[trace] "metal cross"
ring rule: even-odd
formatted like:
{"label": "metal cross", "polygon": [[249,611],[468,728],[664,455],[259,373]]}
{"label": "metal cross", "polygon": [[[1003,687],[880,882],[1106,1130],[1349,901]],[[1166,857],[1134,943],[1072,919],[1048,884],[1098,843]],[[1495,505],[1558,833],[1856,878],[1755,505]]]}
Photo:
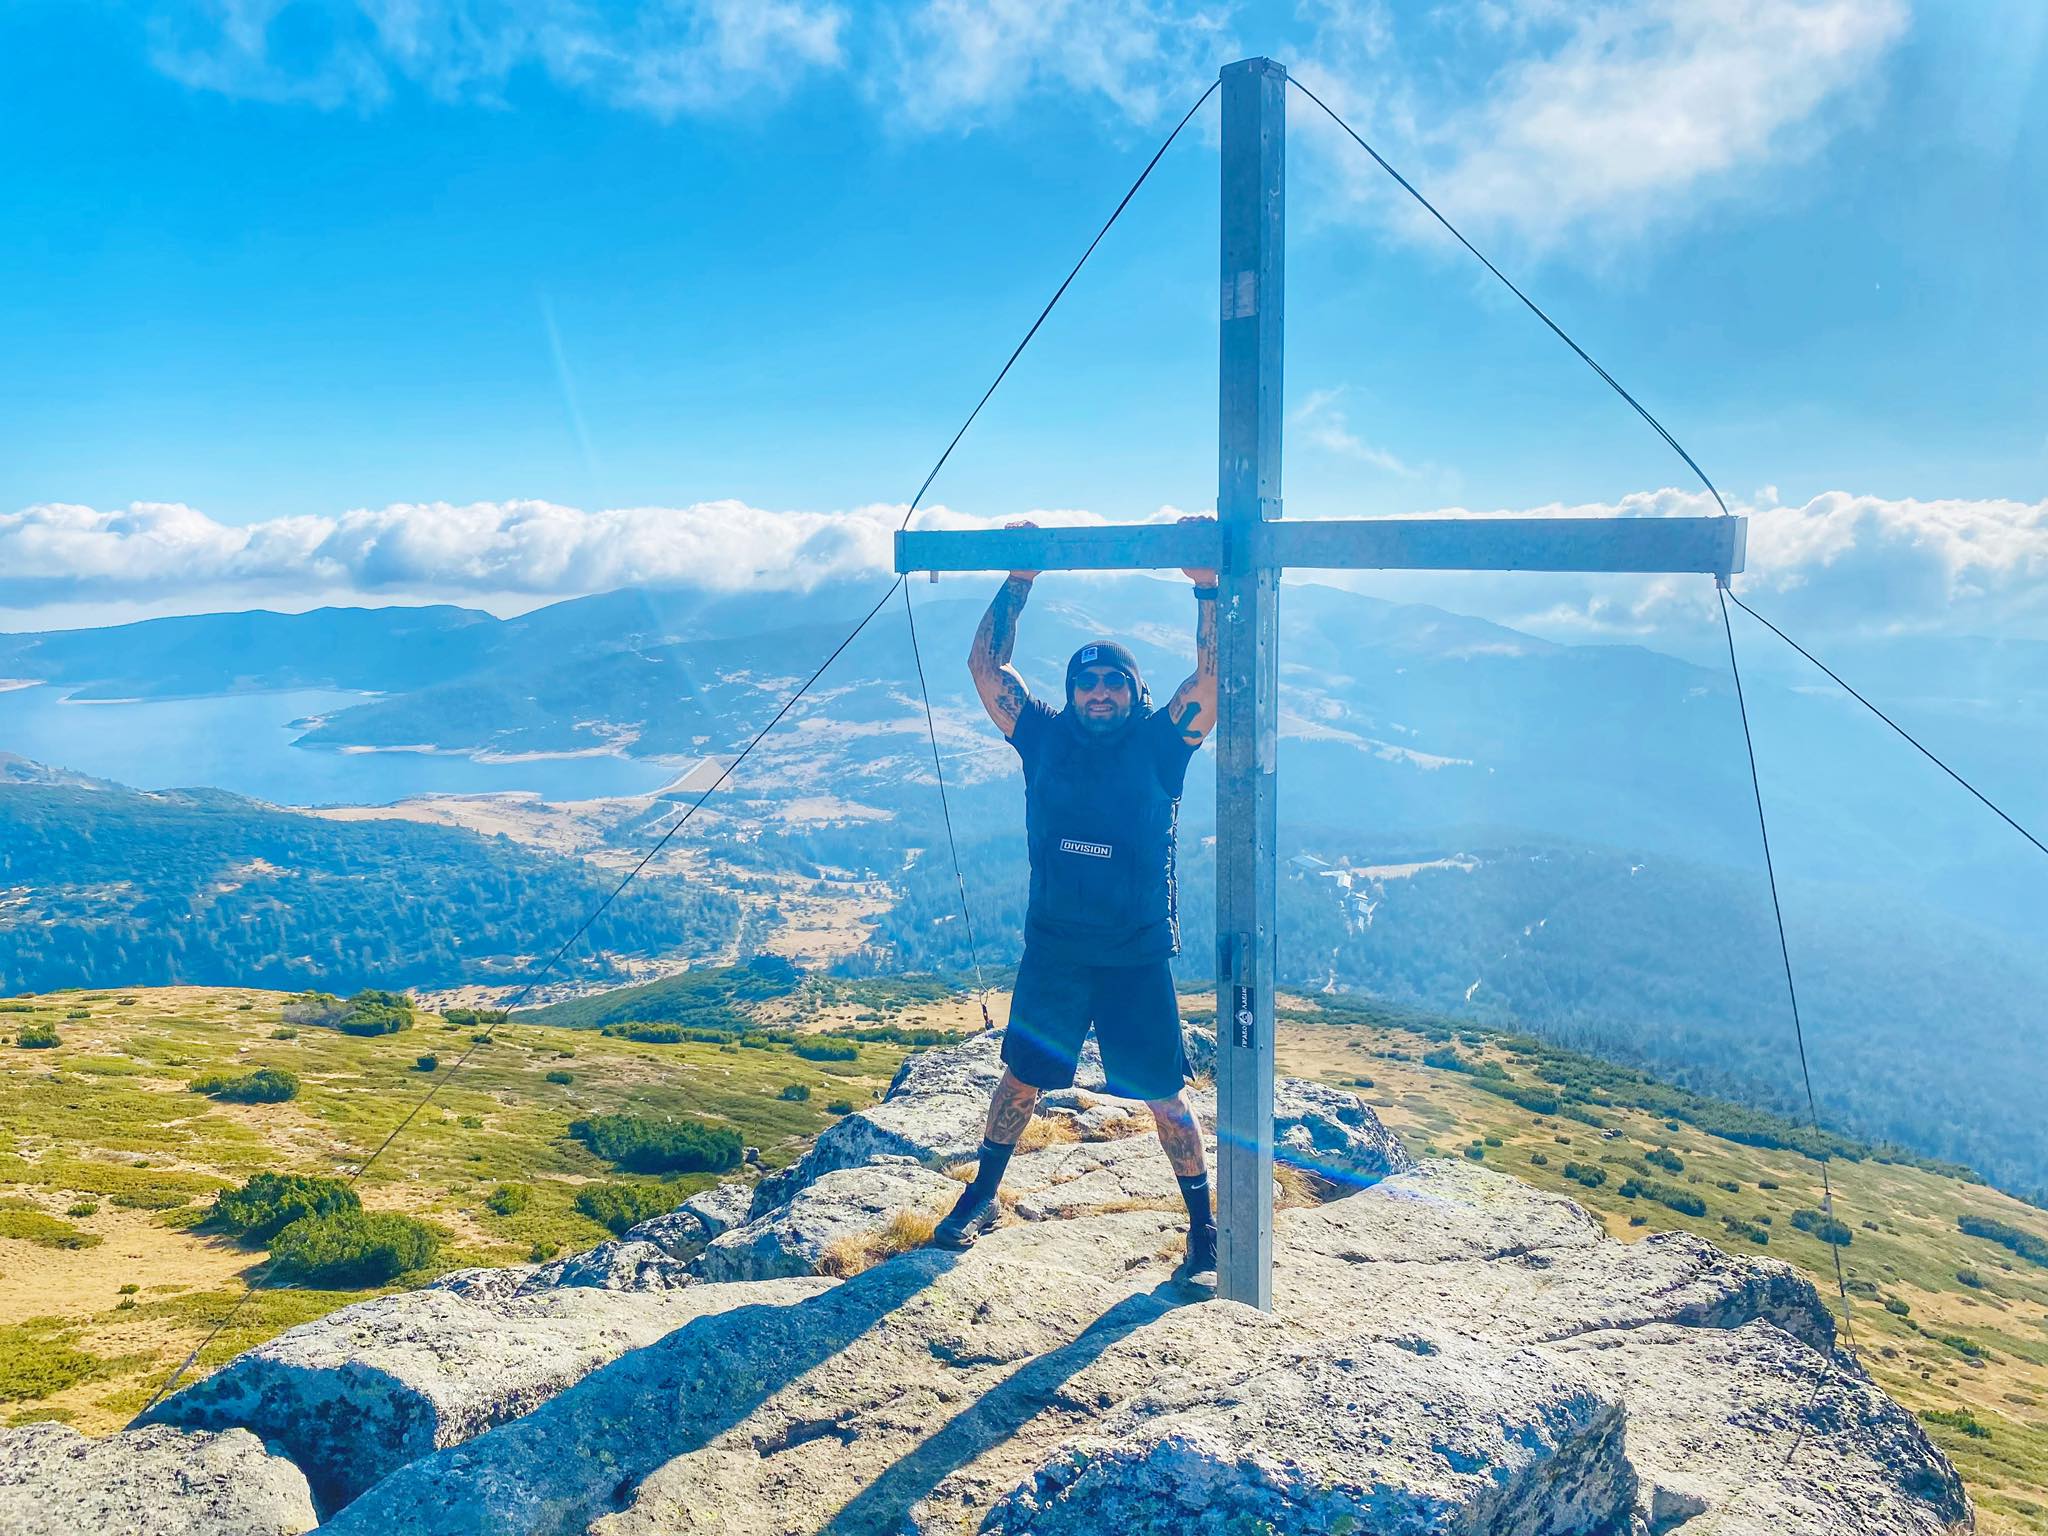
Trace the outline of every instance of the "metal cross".
{"label": "metal cross", "polygon": [[956,531],[903,531],[895,539],[897,572],[1215,568],[1219,571],[1219,719],[1217,729],[1217,926],[1219,1295],[1266,1309],[1271,1303],[1277,720],[1277,611],[1281,568],[1708,573],[1725,582],[1743,566],[1747,520],[1737,517],[1594,519],[1543,518],[1282,520],[1281,485],[1286,71],[1273,60],[1255,57],[1222,69],[1221,260],[1218,519],[1212,523]]}

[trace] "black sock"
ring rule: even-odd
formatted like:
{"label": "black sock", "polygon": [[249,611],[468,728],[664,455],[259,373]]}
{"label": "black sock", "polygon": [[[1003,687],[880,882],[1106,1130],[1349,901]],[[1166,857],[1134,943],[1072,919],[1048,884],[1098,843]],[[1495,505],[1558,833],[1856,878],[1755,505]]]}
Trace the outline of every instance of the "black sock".
{"label": "black sock", "polygon": [[1003,1145],[984,1140],[979,1148],[977,1172],[960,1200],[959,1208],[964,1210],[995,1195],[1015,1148],[1014,1145]]}
{"label": "black sock", "polygon": [[1191,1227],[1213,1225],[1209,1180],[1206,1172],[1192,1176],[1175,1175],[1187,1207]]}

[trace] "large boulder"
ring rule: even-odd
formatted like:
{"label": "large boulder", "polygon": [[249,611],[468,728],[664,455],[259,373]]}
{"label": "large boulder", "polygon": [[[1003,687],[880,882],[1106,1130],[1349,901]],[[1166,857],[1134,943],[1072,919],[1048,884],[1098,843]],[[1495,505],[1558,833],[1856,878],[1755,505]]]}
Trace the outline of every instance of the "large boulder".
{"label": "large boulder", "polygon": [[1967,1526],[1972,1516],[1960,1479],[1912,1416],[1869,1381],[1763,1320],[1728,1329],[1658,1325],[1581,1335],[1545,1350],[1558,1363],[1592,1377],[1627,1404],[1627,1452],[1642,1482],[1638,1514],[1652,1532],[1687,1529],[1682,1523],[1711,1511],[1713,1536],[1774,1536],[1787,1531],[1835,1531],[1847,1536],[1941,1536]]}
{"label": "large boulder", "polygon": [[[1613,1395],[1527,1351],[1502,1351],[1420,1338],[1355,1340],[1341,1350],[1241,1351],[1228,1315],[1201,1317],[1205,1369],[1172,1374],[1053,1453],[993,1509],[979,1529],[992,1536],[1094,1536],[1100,1532],[1338,1532],[1603,1533],[1619,1529],[1633,1504],[1637,1479],[1624,1453],[1622,1407]],[[943,1484],[915,1524],[920,1533],[951,1535],[950,1502]],[[1121,1345],[1104,1356],[1091,1378],[1128,1364]]]}
{"label": "large boulder", "polygon": [[290,1330],[162,1402],[146,1421],[189,1429],[245,1428],[281,1450],[303,1471],[322,1514],[343,1506],[382,1477],[439,1447],[453,1445],[533,1409],[599,1366],[701,1316],[741,1305],[778,1305],[808,1297],[827,1281],[799,1281],[747,1288],[695,1285],[683,1290],[628,1292],[576,1286],[525,1292],[533,1272],[524,1267],[502,1272],[469,1272],[450,1285],[374,1298]]}
{"label": "large boulder", "polygon": [[9,1536],[302,1536],[318,1519],[305,1476],[289,1461],[269,1453],[255,1435],[236,1428],[222,1433],[188,1432],[160,1425],[91,1440],[65,1425],[44,1423],[0,1431],[0,1531]]}
{"label": "large boulder", "polygon": [[1307,1172],[1335,1193],[1358,1189],[1415,1166],[1415,1160],[1358,1095],[1311,1080],[1283,1077],[1275,1082],[1274,1160]]}
{"label": "large boulder", "polygon": [[1001,1076],[1000,1033],[988,1030],[959,1045],[916,1053],[905,1060],[882,1103],[846,1115],[825,1130],[800,1160],[759,1183],[752,1198],[749,1215],[755,1219],[791,1201],[797,1193],[830,1172],[872,1164],[883,1157],[904,1157],[935,1166],[972,1157],[979,1146],[992,1091]]}
{"label": "large boulder", "polygon": [[735,1282],[820,1273],[839,1244],[855,1242],[882,1229],[901,1212],[920,1212],[937,1218],[957,1199],[962,1185],[906,1156],[884,1156],[868,1166],[833,1171],[800,1189],[790,1201],[712,1241],[695,1263],[696,1273],[709,1282]]}

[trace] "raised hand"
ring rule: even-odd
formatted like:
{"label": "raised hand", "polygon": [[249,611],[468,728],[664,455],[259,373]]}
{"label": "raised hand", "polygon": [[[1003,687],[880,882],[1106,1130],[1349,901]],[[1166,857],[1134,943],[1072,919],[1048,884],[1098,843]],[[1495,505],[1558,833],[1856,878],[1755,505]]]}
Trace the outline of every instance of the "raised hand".
{"label": "raised hand", "polygon": [[[1008,573],[1011,578],[1029,582],[1034,581],[1041,572],[1036,570],[1013,569]],[[1008,529],[1027,529],[1036,527],[1036,523],[1028,519],[1012,520],[1004,525]]]}
{"label": "raised hand", "polygon": [[[1219,580],[1215,568],[1197,567],[1184,567],[1183,572],[1197,587],[1214,587]],[[1198,523],[1214,524],[1215,520],[1213,516],[1208,514],[1190,514],[1181,516],[1177,521],[1183,524]]]}

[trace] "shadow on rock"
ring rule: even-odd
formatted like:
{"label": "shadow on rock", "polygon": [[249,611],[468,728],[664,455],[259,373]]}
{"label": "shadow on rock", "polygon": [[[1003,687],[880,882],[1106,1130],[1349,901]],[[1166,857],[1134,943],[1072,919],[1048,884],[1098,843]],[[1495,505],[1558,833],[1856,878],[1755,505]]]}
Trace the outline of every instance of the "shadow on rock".
{"label": "shadow on rock", "polygon": [[1125,1337],[1177,1308],[1209,1297],[1170,1281],[1117,1303],[1068,1343],[1033,1360],[971,1404],[909,1454],[888,1467],[826,1525],[820,1536],[864,1536],[903,1529],[904,1512],[933,1491],[946,1477],[1012,1436],[1047,1407],[1060,1387]]}

